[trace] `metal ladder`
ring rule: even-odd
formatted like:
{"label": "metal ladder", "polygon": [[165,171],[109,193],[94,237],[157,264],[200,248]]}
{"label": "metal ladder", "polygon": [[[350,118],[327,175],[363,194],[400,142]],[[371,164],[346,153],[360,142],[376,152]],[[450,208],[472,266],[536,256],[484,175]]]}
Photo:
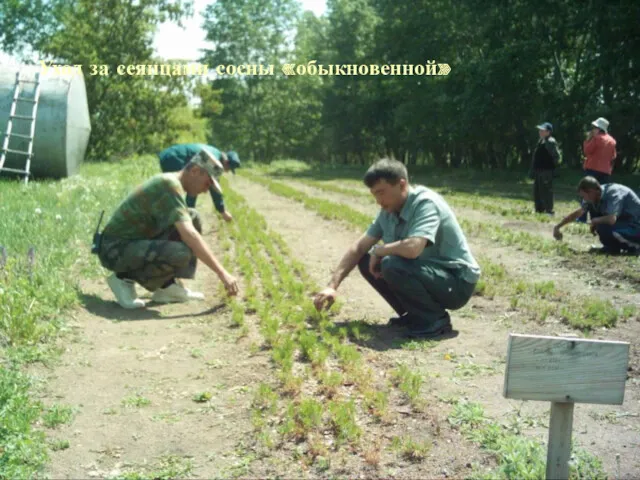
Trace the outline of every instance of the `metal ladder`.
{"label": "metal ladder", "polygon": [[[31,80],[20,78],[21,71],[16,72],[16,80],[14,94],[6,131],[2,147],[0,151],[0,172],[4,171],[26,175],[23,182],[27,185],[30,175],[31,162],[33,155],[33,142],[35,130],[35,123],[40,93],[40,72],[35,72],[35,79]],[[26,161],[24,169],[9,168],[3,167],[8,153],[26,156]],[[29,135],[12,133],[14,119],[31,122],[30,124]],[[27,151],[9,149],[10,137],[28,139],[29,142]],[[19,102],[28,103],[32,103],[32,111],[30,116],[26,115],[17,115],[16,110]],[[32,98],[20,96],[22,89],[22,84],[29,84],[35,84],[35,92]]]}

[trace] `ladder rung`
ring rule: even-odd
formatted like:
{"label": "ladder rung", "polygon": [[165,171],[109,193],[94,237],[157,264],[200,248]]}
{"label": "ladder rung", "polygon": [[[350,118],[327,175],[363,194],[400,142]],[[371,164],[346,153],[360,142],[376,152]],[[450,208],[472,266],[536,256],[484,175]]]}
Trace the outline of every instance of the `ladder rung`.
{"label": "ladder rung", "polygon": [[5,137],[9,136],[13,136],[26,139],[31,139],[32,137],[28,135],[13,133],[7,133],[9,134],[5,134]]}
{"label": "ladder rung", "polygon": [[2,150],[8,153],[20,154],[23,155],[27,156],[31,156],[34,154],[27,152],[21,151],[9,149],[7,148],[6,150]]}
{"label": "ladder rung", "polygon": [[14,118],[26,120],[33,120],[36,118],[31,116],[17,115],[11,115],[10,118]]}
{"label": "ladder rung", "polygon": [[30,175],[30,172],[25,171],[27,170],[22,170],[10,168],[2,168],[0,171],[6,171],[15,173],[19,173],[27,175]]}
{"label": "ladder rung", "polygon": [[40,82],[36,80],[18,79],[18,82],[23,83],[39,84]]}
{"label": "ladder rung", "polygon": [[22,101],[36,103],[36,100],[33,98],[22,97],[18,97],[17,99],[18,101]]}

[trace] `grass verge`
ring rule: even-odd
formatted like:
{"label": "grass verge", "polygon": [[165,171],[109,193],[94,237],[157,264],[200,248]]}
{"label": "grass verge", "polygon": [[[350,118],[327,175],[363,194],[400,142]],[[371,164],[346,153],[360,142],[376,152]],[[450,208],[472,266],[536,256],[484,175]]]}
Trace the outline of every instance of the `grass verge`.
{"label": "grass verge", "polygon": [[[45,432],[33,425],[38,422],[51,429],[70,418],[71,411],[65,407],[47,406],[34,400],[34,383],[28,372],[28,365],[34,362],[51,362],[57,356],[56,341],[65,331],[65,312],[81,303],[77,278],[96,277],[102,269],[89,252],[92,236],[100,211],[104,208],[106,218],[133,186],[146,177],[159,172],[153,156],[130,159],[119,164],[84,164],[79,175],[58,181],[33,181],[26,186],[17,180],[1,179],[2,199],[0,206],[0,244],[7,253],[7,262],[0,270],[0,418],[0,478],[31,478],[43,470],[50,449],[59,449],[55,444],[47,444]],[[27,254],[33,246],[32,257]]]}
{"label": "grass verge", "polygon": [[[485,480],[494,479],[534,479],[545,478],[546,470],[546,448],[540,441],[521,435],[520,431],[512,431],[508,425],[502,425],[486,417],[481,405],[471,402],[456,401],[448,418],[449,423],[458,430],[469,440],[478,444],[494,456],[498,464],[498,468],[489,472],[477,469],[473,477]],[[590,479],[603,480],[607,478],[600,460],[583,450],[574,446],[570,464],[570,479]]]}

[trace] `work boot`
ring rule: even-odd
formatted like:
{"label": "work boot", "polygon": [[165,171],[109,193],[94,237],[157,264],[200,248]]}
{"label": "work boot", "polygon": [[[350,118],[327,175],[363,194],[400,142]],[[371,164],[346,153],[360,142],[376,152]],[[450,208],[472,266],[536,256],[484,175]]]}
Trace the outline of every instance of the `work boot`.
{"label": "work boot", "polygon": [[452,326],[448,312],[438,320],[425,322],[425,319],[410,318],[407,336],[411,338],[420,338],[424,339],[433,338],[452,332]]}
{"label": "work boot", "polygon": [[135,288],[135,283],[129,279],[119,279],[115,273],[108,277],[107,282],[113,293],[114,294],[119,305],[124,308],[129,309],[143,308],[145,306],[145,302],[137,297],[137,294]]}
{"label": "work boot", "polygon": [[621,253],[621,249],[618,247],[612,247],[604,246],[592,245],[589,250],[588,252],[592,254],[614,255],[618,255]]}
{"label": "work boot", "polygon": [[409,318],[408,313],[407,313],[402,314],[404,315],[391,317],[388,322],[388,325],[395,327],[407,327],[409,324]]}
{"label": "work boot", "polygon": [[176,282],[165,288],[160,288],[153,293],[151,300],[158,303],[178,303],[187,302],[193,300],[203,300],[205,296],[201,293],[192,291],[189,289]]}

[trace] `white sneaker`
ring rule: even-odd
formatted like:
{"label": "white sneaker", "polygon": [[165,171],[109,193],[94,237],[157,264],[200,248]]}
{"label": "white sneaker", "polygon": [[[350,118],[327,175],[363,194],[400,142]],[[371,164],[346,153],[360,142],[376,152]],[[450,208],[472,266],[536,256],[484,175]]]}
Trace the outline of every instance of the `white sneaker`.
{"label": "white sneaker", "polygon": [[193,300],[203,300],[205,296],[201,293],[192,291],[176,282],[165,288],[156,290],[152,295],[151,300],[158,303],[176,303],[187,302]]}
{"label": "white sneaker", "polygon": [[109,286],[114,294],[119,305],[127,309],[133,309],[145,307],[145,302],[137,297],[137,294],[135,290],[135,283],[131,280],[118,278],[115,273],[108,277],[107,282]]}

